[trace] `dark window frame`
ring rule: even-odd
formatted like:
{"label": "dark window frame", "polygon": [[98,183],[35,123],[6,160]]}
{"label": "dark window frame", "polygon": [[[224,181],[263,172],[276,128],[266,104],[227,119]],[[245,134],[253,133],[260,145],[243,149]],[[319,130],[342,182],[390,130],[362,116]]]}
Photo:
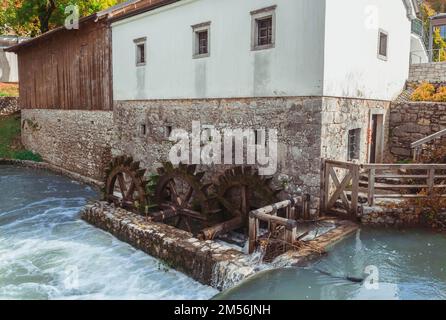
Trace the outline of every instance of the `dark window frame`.
{"label": "dark window frame", "polygon": [[378,57],[379,59],[387,61],[388,60],[389,50],[389,33],[383,30],[381,28],[378,33]]}
{"label": "dark window frame", "polygon": [[136,65],[137,67],[141,66],[145,66],[147,62],[147,38],[145,37],[143,38],[139,38],[134,40],[135,46],[135,55]]}

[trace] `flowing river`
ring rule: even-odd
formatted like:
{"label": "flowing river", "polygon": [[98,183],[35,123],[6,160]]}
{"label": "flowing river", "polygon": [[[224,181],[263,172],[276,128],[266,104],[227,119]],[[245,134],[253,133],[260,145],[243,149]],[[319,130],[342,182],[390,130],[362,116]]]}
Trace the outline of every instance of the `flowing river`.
{"label": "flowing river", "polygon": [[217,296],[218,299],[315,299],[334,300],[357,299],[399,299],[403,300],[434,299],[446,299],[446,236],[425,231],[410,230],[404,231],[390,230],[362,229],[355,235],[334,246],[327,255],[307,268],[293,268],[266,271],[258,274],[239,285]]}
{"label": "flowing river", "polygon": [[157,260],[116,239],[112,236],[87,224],[79,218],[79,210],[90,199],[98,198],[98,193],[89,187],[59,176],[44,171],[4,166],[0,166],[0,299],[208,299],[216,294],[217,290],[200,284],[180,273],[166,267]]}
{"label": "flowing river", "polygon": [[0,299],[209,299],[214,297],[218,299],[446,299],[446,239],[444,235],[412,230],[405,231],[364,229],[333,247],[327,255],[307,268],[293,268],[265,271],[220,294],[216,290],[198,283],[183,274],[167,268],[157,260],[116,239],[112,236],[83,222],[79,217],[79,210],[90,199],[98,198],[98,193],[89,187],[45,171],[7,166],[0,166]]}

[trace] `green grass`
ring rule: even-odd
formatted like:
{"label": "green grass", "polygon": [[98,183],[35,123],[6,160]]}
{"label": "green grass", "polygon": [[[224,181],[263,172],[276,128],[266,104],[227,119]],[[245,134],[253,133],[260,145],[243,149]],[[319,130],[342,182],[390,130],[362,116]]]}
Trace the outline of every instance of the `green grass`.
{"label": "green grass", "polygon": [[15,114],[13,115],[0,117],[0,158],[5,158],[23,160],[30,160],[34,161],[41,162],[42,160],[41,156],[32,152],[28,150],[23,149],[20,144],[18,144],[21,128],[21,124],[20,115]]}

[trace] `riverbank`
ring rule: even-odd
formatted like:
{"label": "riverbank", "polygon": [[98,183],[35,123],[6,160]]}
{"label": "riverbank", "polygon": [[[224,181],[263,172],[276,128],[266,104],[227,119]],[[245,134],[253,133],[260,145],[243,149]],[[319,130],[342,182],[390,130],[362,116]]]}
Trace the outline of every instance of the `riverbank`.
{"label": "riverbank", "polygon": [[100,181],[87,177],[81,175],[67,170],[49,163],[43,162],[39,162],[28,160],[24,160],[10,159],[0,158],[0,165],[9,165],[27,168],[36,169],[47,170],[52,172],[56,174],[59,174],[79,182],[84,183],[95,188],[99,189],[103,187],[104,183]]}
{"label": "riverbank", "polygon": [[[21,120],[20,111],[11,114],[3,115],[0,114],[0,158],[4,158],[22,160],[29,160],[33,161],[38,162],[42,161],[42,157],[39,155],[31,151],[24,148],[21,142]],[[0,98],[1,100],[6,98]],[[0,111],[4,111],[4,109],[0,110]]]}

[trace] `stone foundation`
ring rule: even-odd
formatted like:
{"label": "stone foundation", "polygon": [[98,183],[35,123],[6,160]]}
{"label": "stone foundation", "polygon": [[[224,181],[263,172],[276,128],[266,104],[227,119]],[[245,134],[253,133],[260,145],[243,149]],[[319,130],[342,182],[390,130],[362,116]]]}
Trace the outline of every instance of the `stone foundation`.
{"label": "stone foundation", "polygon": [[[184,273],[203,284],[212,286],[220,290],[227,289],[268,266],[263,264],[255,256],[247,255],[220,242],[212,241],[201,241],[193,237],[191,233],[160,223],[150,221],[144,217],[110,205],[104,202],[98,202],[94,204],[85,206],[81,213],[81,218],[93,225],[110,233],[119,239],[148,254],[163,261],[173,268]],[[298,251],[290,251],[276,258],[269,267],[274,268],[293,266],[304,266],[310,261],[318,258],[329,247],[357,230],[359,226],[349,221],[336,221],[337,227],[309,241],[308,247]]]}
{"label": "stone foundation", "polygon": [[126,242],[152,256],[160,259],[173,268],[184,273],[205,285],[211,285],[221,290],[234,285],[248,276],[255,273],[255,266],[251,265],[247,256],[227,246],[219,244],[213,241],[200,241],[193,237],[191,233],[160,223],[149,222],[144,217],[136,215],[122,209],[116,209],[104,203],[98,203],[94,205],[86,206],[81,214],[82,219],[101,229],[111,233],[119,239]]}
{"label": "stone foundation", "polygon": [[390,102],[385,101],[358,99],[324,97],[323,102],[322,116],[321,147],[321,157],[328,159],[342,161],[348,161],[348,131],[354,129],[361,129],[359,162],[364,163],[369,163],[370,149],[371,115],[375,114],[383,116],[383,142],[381,151],[376,154],[378,161],[386,156],[385,151],[385,147],[388,142],[388,135]]}
{"label": "stone foundation", "polygon": [[[392,104],[390,114],[390,130],[389,149],[391,154],[398,160],[410,159],[412,155],[412,151],[410,147],[411,143],[437,132],[446,128],[446,104],[442,103],[420,102],[410,102],[406,103],[396,103]],[[446,136],[442,139],[434,140],[432,143],[439,145],[446,145]]]}
{"label": "stone foundation", "polygon": [[393,205],[391,206],[385,206],[363,207],[363,211],[360,217],[361,224],[370,226],[385,227],[394,227],[399,228],[410,227],[417,228],[415,227],[443,228],[446,222],[446,211],[437,215],[436,219],[432,219],[432,210],[428,208],[420,208],[413,205],[405,205],[397,206]]}
{"label": "stone foundation", "polygon": [[113,134],[113,113],[100,111],[75,111],[32,109],[22,109],[22,142],[26,148],[41,155],[45,161],[62,168],[98,180],[102,180],[104,169],[111,159],[111,145]]}
{"label": "stone foundation", "polygon": [[18,103],[18,98],[16,97],[0,97],[0,116],[3,116],[12,114],[19,111],[20,109]]}
{"label": "stone foundation", "polygon": [[[280,186],[286,186],[288,193],[295,196],[301,192],[318,196],[319,190],[321,117],[322,98],[260,98],[258,99],[227,99],[123,101],[115,103],[115,121],[117,136],[117,140],[113,151],[114,155],[125,154],[131,155],[136,159],[141,161],[142,166],[153,172],[160,166],[161,162],[168,161],[168,154],[173,144],[168,139],[167,129],[183,129],[190,133],[193,121],[200,121],[201,125],[213,125],[217,129],[231,128],[236,129],[278,129],[278,166],[276,184]],[[225,165],[217,165],[210,167],[202,167],[209,173],[207,179],[225,169]],[[142,125],[146,126],[146,135],[142,134],[141,129]],[[318,206],[316,200],[312,207]]]}
{"label": "stone foundation", "polygon": [[[115,103],[115,129],[117,136],[113,151],[114,155],[127,154],[142,162],[143,167],[155,172],[162,162],[168,160],[168,154],[173,144],[168,139],[168,130],[181,128],[191,133],[192,121],[200,121],[201,125],[211,125],[218,129],[230,128],[251,129],[267,128],[278,130],[278,168],[274,183],[279,187],[284,187],[287,194],[293,196],[302,193],[309,193],[312,197],[313,214],[319,205],[321,157],[326,157],[331,159],[347,161],[348,130],[361,128],[361,161],[367,160],[369,151],[368,134],[371,111],[383,114],[386,124],[389,102],[355,99],[346,99],[323,97],[285,97],[279,98],[213,99],[191,100],[159,100],[137,101],[119,101]],[[224,169],[224,165],[216,165],[211,168],[200,168],[209,172],[207,179]]]}

